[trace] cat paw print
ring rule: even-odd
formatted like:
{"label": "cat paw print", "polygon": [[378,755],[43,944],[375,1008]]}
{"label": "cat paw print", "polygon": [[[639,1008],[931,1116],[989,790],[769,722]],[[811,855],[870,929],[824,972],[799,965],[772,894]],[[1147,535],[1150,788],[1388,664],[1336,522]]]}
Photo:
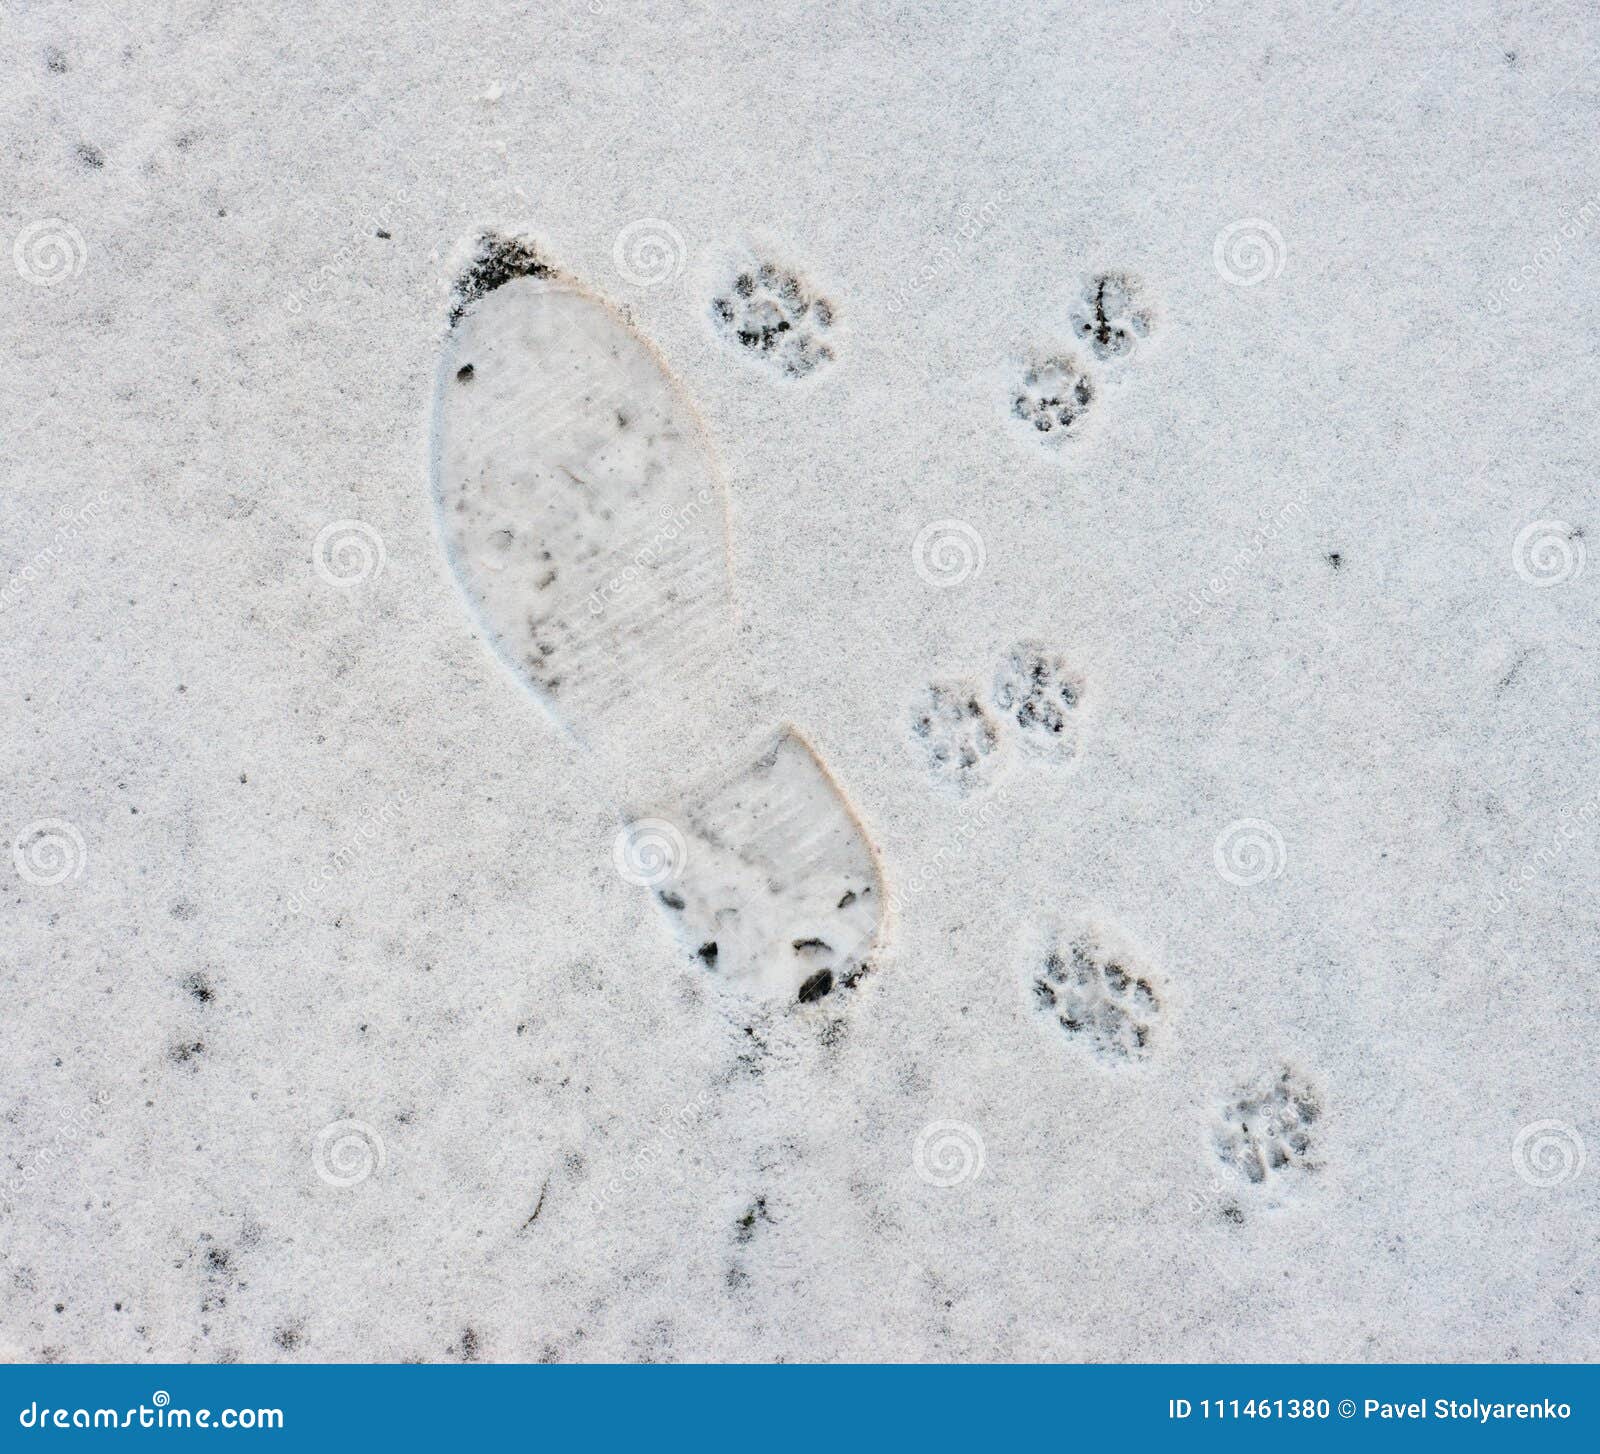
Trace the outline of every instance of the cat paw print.
{"label": "cat paw print", "polygon": [[1008,723],[1015,727],[1022,744],[1035,754],[1062,762],[1078,756],[1082,739],[1082,707],[1085,689],[1084,678],[1063,655],[1035,642],[1022,642],[1012,649],[995,675],[993,703]]}
{"label": "cat paw print", "polygon": [[1026,364],[1012,400],[1011,415],[1030,429],[1036,438],[1053,443],[1075,436],[1095,397],[1095,385],[1071,353],[1032,360]]}
{"label": "cat paw print", "polygon": [[1031,640],[1014,646],[998,666],[987,701],[977,687],[966,680],[931,684],[916,700],[910,714],[910,742],[925,755],[930,775],[937,781],[964,793],[992,780],[1018,750],[1037,760],[1074,767],[1081,755],[1085,732],[1085,679],[1065,655]]}
{"label": "cat paw print", "polygon": [[1315,1153],[1314,1130],[1322,1114],[1320,1098],[1307,1079],[1287,1065],[1242,1088],[1221,1108],[1213,1132],[1213,1147],[1220,1162],[1250,1186],[1279,1187],[1321,1169]]}
{"label": "cat paw print", "polygon": [[[1013,387],[1010,412],[1040,444],[1055,447],[1080,435],[1101,391],[1093,374],[1070,350],[1058,349],[1035,355],[1022,365],[1019,382]],[[1142,283],[1128,271],[1107,270],[1089,276],[1069,312],[1074,334],[1099,363],[1114,364],[1132,353],[1136,343],[1154,332],[1154,314]]]}
{"label": "cat paw print", "polygon": [[790,379],[804,378],[836,357],[830,339],[836,316],[833,304],[807,287],[797,275],[769,263],[757,263],[740,270],[723,292],[711,302],[713,328],[731,345]]}
{"label": "cat paw print", "polygon": [[1077,336],[1085,342],[1099,360],[1107,361],[1124,357],[1132,351],[1136,340],[1148,337],[1153,327],[1152,311],[1144,302],[1142,285],[1126,272],[1112,271],[1095,274],[1089,279],[1072,314],[1072,324]]}
{"label": "cat paw print", "polygon": [[967,791],[986,779],[999,763],[1000,740],[996,721],[982,700],[978,686],[968,683],[932,684],[913,707],[911,727],[913,740],[924,750],[929,770],[935,779],[954,787],[958,791]]}
{"label": "cat paw print", "polygon": [[1106,927],[1085,919],[1071,925],[1047,924],[1042,945],[1030,959],[1028,969],[1033,1010],[1107,1065],[1122,1065],[1145,1060],[1150,1056],[1163,1014],[1161,996],[1141,954]]}

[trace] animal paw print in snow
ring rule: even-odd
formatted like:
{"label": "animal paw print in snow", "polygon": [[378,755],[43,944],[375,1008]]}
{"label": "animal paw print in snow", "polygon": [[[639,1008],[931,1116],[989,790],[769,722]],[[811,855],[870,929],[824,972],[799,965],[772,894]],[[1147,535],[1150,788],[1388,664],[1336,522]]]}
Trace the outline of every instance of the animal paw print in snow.
{"label": "animal paw print in snow", "polygon": [[1321,1102],[1308,1082],[1286,1065],[1251,1085],[1240,1089],[1223,1108],[1214,1135],[1215,1151],[1220,1161],[1253,1186],[1278,1181],[1291,1173],[1311,1173],[1321,1165],[1314,1159],[1312,1129],[1321,1116]]}
{"label": "animal paw print in snow", "polygon": [[1012,415],[1042,436],[1065,437],[1080,423],[1093,401],[1095,393],[1093,382],[1079,367],[1074,357],[1066,355],[1034,361],[1027,366],[1013,400]]}
{"label": "animal paw print in snow", "polygon": [[[1029,427],[1038,442],[1054,446],[1083,432],[1083,422],[1098,394],[1095,380],[1070,352],[1060,351],[1048,356],[1037,356],[1027,364],[1012,397],[1011,415]],[[1121,271],[1104,271],[1090,276],[1070,314],[1074,332],[1100,362],[1115,363],[1131,353],[1137,340],[1146,338],[1153,332],[1153,309],[1145,302],[1144,287],[1132,275]]]}
{"label": "animal paw print in snow", "polygon": [[1036,643],[1024,642],[1014,648],[995,675],[994,704],[1019,729],[1023,743],[1036,753],[1061,760],[1076,756],[1081,741],[1081,709],[1085,681],[1062,656]]}
{"label": "animal paw print in snow", "polygon": [[1152,327],[1152,312],[1141,303],[1142,290],[1137,282],[1125,272],[1108,272],[1095,275],[1083,289],[1081,304],[1072,314],[1073,329],[1101,361],[1121,358],[1132,351],[1135,339],[1148,337]]}
{"label": "animal paw print in snow", "polygon": [[827,299],[813,294],[798,277],[767,262],[740,270],[727,291],[712,301],[712,323],[725,340],[792,379],[803,378],[834,359],[834,348],[825,340],[835,322],[835,309]]}
{"label": "animal paw print in snow", "polygon": [[964,790],[983,780],[998,761],[999,737],[995,721],[983,703],[978,688],[962,683],[930,685],[912,713],[912,734],[925,748],[929,767],[934,776]]}
{"label": "animal paw print in snow", "polygon": [[1018,744],[1035,758],[1069,766],[1075,765],[1083,747],[1085,679],[1063,655],[1035,642],[1022,642],[1010,651],[995,674],[990,702],[984,701],[978,688],[965,681],[931,684],[915,702],[911,714],[911,741],[925,752],[933,777],[965,793],[992,779]]}
{"label": "animal paw print in snow", "polygon": [[1112,947],[1105,935],[1085,923],[1068,932],[1051,930],[1031,983],[1035,1010],[1055,1022],[1068,1037],[1086,1046],[1101,1061],[1114,1064],[1143,1060],[1151,1053],[1153,1035],[1161,1015],[1161,1002],[1149,974],[1129,952]]}

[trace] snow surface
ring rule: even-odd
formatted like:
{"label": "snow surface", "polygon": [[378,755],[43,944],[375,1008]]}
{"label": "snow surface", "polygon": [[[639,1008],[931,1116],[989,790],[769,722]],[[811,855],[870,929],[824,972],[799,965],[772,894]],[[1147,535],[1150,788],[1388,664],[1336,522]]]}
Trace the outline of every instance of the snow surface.
{"label": "snow surface", "polygon": [[[1213,5],[331,4],[302,7],[8,3],[0,17],[6,121],[0,300],[10,357],[0,429],[1,848],[0,1355],[19,1360],[1589,1359],[1600,1355],[1596,1005],[1595,375],[1600,356],[1600,38],[1587,5]],[[495,655],[452,573],[429,482],[434,401],[462,271],[484,230],[518,238],[619,310],[694,404],[726,488],[739,669],[672,693],[651,730],[714,754],[701,723],[803,732],[875,849],[889,906],[869,975],[808,1004],[731,995],[619,865],[617,803],[586,754]]]}

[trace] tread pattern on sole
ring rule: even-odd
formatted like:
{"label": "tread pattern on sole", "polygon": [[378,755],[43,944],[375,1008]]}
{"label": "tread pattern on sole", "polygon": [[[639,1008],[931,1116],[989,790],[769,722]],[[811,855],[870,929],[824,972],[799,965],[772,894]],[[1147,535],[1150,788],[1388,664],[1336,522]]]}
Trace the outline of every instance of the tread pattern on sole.
{"label": "tread pattern on sole", "polygon": [[[527,242],[485,235],[459,283],[437,403],[433,482],[451,568],[501,656],[526,685],[587,744],[601,748],[636,795],[638,780],[671,785],[667,807],[624,828],[614,851],[623,878],[653,888],[692,957],[722,980],[758,995],[812,1004],[859,980],[881,924],[883,893],[874,854],[846,799],[798,732],[785,727],[752,746],[739,740],[739,692],[730,670],[733,619],[723,490],[697,416],[655,351],[611,307],[553,270]],[[725,763],[709,788],[684,789],[703,774],[708,750]],[[772,275],[778,296],[792,306],[790,280]],[[799,298],[815,323],[824,302]]]}

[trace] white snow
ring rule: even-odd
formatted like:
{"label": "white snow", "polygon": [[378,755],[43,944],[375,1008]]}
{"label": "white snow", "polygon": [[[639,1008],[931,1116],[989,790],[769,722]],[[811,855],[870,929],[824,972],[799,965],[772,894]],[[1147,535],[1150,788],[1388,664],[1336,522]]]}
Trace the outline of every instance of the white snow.
{"label": "white snow", "polygon": [[[102,1],[6,7],[0,306],[9,353],[0,441],[0,901],[4,906],[0,1032],[0,1355],[20,1359],[1592,1359],[1600,1159],[1596,1058],[1595,503],[1600,41],[1580,4],[1454,6],[553,4],[120,7]],[[665,689],[651,730],[721,751],[690,719],[711,702],[731,735],[796,724],[863,827],[892,910],[858,987],[805,1005],[727,995],[617,863],[616,781],[534,701],[472,623],[434,516],[432,415],[463,252],[486,227],[527,240],[651,344],[701,421],[727,492],[737,667]],[[1106,1058],[1037,1012],[1030,990],[1047,926],[1073,921],[1136,949],[1160,1003],[1148,1053]],[[1019,642],[1035,645],[1082,687],[1084,729],[1056,753],[992,699]],[[937,684],[978,692],[996,741],[959,792],[914,730]],[[761,318],[829,316],[806,349],[749,346],[713,310],[744,266],[778,279]],[[1029,366],[1070,358],[1094,388],[1064,435],[1015,414]],[[1095,349],[1098,278],[1145,320]],[[1264,1089],[1284,1082],[1318,1108],[1302,1125]]]}

